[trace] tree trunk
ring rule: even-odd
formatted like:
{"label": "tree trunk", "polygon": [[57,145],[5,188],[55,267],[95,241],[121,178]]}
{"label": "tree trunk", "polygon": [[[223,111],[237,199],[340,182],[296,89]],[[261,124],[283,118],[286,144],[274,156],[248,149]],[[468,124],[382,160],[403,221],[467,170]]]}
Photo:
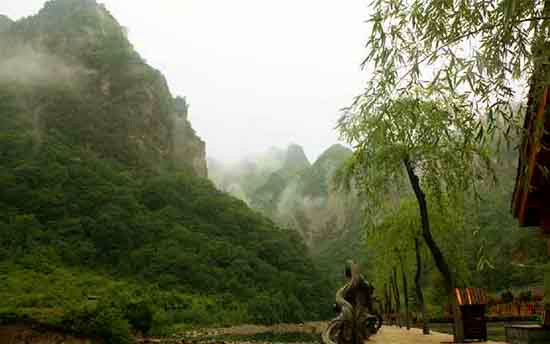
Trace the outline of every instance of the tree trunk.
{"label": "tree trunk", "polygon": [[393,276],[394,290],[394,294],[396,306],[396,312],[397,322],[400,328],[401,327],[402,327],[401,315],[400,310],[401,303],[400,302],[400,296],[398,283],[397,274],[397,270],[395,266],[393,268]]}
{"label": "tree trunk", "polygon": [[442,253],[434,239],[431,233],[427,204],[424,192],[422,190],[418,178],[410,161],[407,156],[404,160],[404,162],[410,182],[418,202],[422,226],[422,236],[428,247],[434,259],[436,265],[438,269],[443,276],[446,289],[450,296],[454,285],[451,271]]}
{"label": "tree trunk", "polygon": [[415,241],[416,261],[417,268],[415,278],[415,282],[416,294],[421,314],[423,327],[423,334],[428,335],[430,332],[428,322],[426,306],[424,301],[422,289],[421,285],[422,267],[421,257],[419,245],[419,241],[417,237],[415,237]]}
{"label": "tree trunk", "polygon": [[410,331],[410,322],[409,305],[408,290],[407,281],[403,259],[400,253],[398,253],[402,272],[403,286],[404,295],[405,307],[405,325],[408,331],[409,329]]}
{"label": "tree trunk", "polygon": [[388,291],[389,311],[390,324],[394,325],[394,316],[395,312],[393,302],[393,278],[390,272],[390,275],[388,287]]}
{"label": "tree trunk", "polygon": [[[414,167],[408,157],[403,160],[412,187],[418,202],[422,228],[422,236],[430,251],[438,269],[443,276],[445,287],[450,301],[456,306],[454,303],[453,288],[454,283],[452,273],[442,253],[434,239],[431,233],[427,204],[425,195],[420,185],[419,179],[415,172]],[[457,311],[458,307],[453,307],[454,327],[454,342],[461,342],[463,339],[463,331],[459,330],[462,328],[460,315]]]}
{"label": "tree trunk", "polygon": [[390,273],[390,278],[388,288],[389,292],[389,296],[390,316],[392,326],[394,323],[395,325],[395,308],[393,296],[393,284],[391,275]]}
{"label": "tree trunk", "polygon": [[389,319],[390,309],[388,297],[388,290],[387,283],[385,283],[384,286],[384,317],[385,319]]}

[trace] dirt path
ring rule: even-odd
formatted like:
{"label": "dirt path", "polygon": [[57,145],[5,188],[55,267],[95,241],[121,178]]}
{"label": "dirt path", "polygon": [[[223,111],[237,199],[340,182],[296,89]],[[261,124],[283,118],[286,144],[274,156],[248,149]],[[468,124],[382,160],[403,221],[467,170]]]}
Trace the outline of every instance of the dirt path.
{"label": "dirt path", "polygon": [[[451,343],[453,339],[451,335],[435,332],[429,335],[423,335],[421,329],[417,329],[415,328],[408,330],[394,326],[383,326],[380,330],[378,334],[372,337],[369,343],[378,344],[428,344]],[[505,344],[505,343],[489,341],[485,344]]]}
{"label": "dirt path", "polygon": [[[201,343],[201,338],[216,336],[253,336],[259,334],[268,332],[279,333],[294,333],[298,332],[302,333],[319,334],[319,341],[316,343],[320,343],[320,334],[326,325],[326,322],[311,322],[302,324],[282,324],[270,326],[252,325],[243,325],[225,328],[209,329],[205,329],[187,332],[182,336],[192,343],[194,342]],[[423,335],[421,330],[415,328],[408,330],[394,326],[383,326],[379,332],[366,343],[379,344],[429,344],[452,343],[452,336],[447,334],[433,332],[429,335]],[[243,344],[247,343],[264,344],[269,342],[253,341],[228,341],[222,340],[221,342],[228,344]],[[504,344],[506,343],[489,341],[485,344]]]}

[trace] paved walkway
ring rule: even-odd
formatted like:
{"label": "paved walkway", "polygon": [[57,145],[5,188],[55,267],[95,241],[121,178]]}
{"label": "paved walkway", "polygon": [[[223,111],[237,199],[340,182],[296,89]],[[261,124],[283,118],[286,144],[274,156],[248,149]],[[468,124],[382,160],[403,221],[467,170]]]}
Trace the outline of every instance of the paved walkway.
{"label": "paved walkway", "polygon": [[[421,329],[413,328],[409,330],[395,326],[383,326],[377,334],[370,339],[367,343],[371,344],[429,344],[452,343],[453,338],[451,335],[435,332],[432,331],[430,335],[423,335]],[[505,344],[505,343],[489,341],[485,344]]]}

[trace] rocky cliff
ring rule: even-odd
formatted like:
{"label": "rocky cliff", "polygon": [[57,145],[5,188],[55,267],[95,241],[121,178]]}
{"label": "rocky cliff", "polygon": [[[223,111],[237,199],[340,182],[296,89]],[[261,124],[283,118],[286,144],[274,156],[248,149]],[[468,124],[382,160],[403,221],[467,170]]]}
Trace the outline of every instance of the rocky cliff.
{"label": "rocky cliff", "polygon": [[198,175],[207,176],[204,142],[198,138],[187,119],[187,107],[182,98],[174,98],[170,92],[164,76],[145,62],[134,49],[127,38],[125,30],[105,8],[94,0],[54,0],[46,3],[39,13],[12,23],[5,17],[0,17],[0,86],[4,94],[14,95],[18,102],[18,116],[22,123],[26,123],[39,143],[58,132],[71,136],[75,144],[83,145],[96,154],[119,161],[135,168],[156,169],[161,163],[171,162],[177,166],[192,168]]}

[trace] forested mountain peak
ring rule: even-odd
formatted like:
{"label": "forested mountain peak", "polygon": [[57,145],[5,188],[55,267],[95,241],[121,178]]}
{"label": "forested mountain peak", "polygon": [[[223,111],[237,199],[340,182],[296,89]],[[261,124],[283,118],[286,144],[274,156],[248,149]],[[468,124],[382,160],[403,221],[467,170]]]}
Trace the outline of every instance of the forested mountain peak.
{"label": "forested mountain peak", "polygon": [[7,30],[13,23],[13,21],[8,17],[4,15],[0,14],[0,32],[3,32]]}
{"label": "forested mountain peak", "polygon": [[303,149],[300,145],[294,144],[290,144],[287,148],[285,160],[283,167],[283,170],[287,170],[298,171],[306,169],[310,167],[311,165],[305,154]]}
{"label": "forested mountain peak", "polygon": [[129,42],[125,30],[108,11],[105,7],[92,0],[51,0],[36,15],[24,18],[12,24],[3,32],[0,47],[0,83],[3,93],[18,98],[19,118],[29,118],[26,129],[33,131],[40,142],[46,139],[52,131],[64,133],[75,144],[82,145],[102,156],[110,158],[136,168],[154,169],[164,162],[169,162],[181,168],[191,168],[199,176],[206,176],[205,144],[196,134],[187,118],[187,104],[184,98],[174,99],[162,74],[144,61]]}
{"label": "forested mountain peak", "polygon": [[352,150],[340,144],[333,144],[320,155],[314,163],[314,165],[321,164],[325,161],[328,160],[338,163],[342,163],[353,154]]}

